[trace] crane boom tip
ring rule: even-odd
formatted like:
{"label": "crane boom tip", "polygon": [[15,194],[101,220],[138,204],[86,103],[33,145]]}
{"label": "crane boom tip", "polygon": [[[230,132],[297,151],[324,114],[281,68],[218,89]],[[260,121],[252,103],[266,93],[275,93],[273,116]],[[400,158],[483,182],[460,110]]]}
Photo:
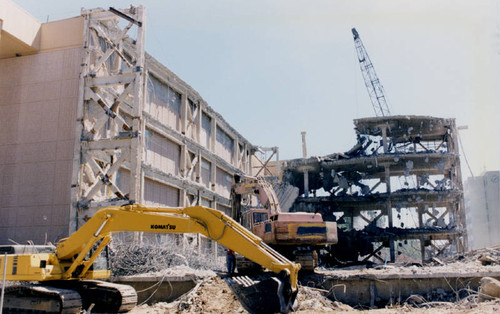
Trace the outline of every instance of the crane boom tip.
{"label": "crane boom tip", "polygon": [[359,35],[356,29],[357,28],[352,28],[352,32],[355,39],[359,38]]}

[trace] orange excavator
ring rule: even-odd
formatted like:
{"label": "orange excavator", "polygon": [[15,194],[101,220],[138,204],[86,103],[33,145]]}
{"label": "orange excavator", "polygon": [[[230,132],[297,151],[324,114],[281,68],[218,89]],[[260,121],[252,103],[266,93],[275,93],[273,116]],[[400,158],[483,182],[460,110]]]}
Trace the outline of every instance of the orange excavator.
{"label": "orange excavator", "polygon": [[[320,213],[294,212],[282,212],[278,198],[271,184],[262,177],[244,177],[235,175],[232,191],[232,217],[260,238],[268,245],[288,258],[300,264],[302,270],[313,271],[318,264],[318,257],[317,250],[321,248],[338,242],[336,223],[324,221]],[[247,272],[260,267],[244,258],[238,255],[236,264],[239,272]],[[257,203],[253,205],[255,198]]]}

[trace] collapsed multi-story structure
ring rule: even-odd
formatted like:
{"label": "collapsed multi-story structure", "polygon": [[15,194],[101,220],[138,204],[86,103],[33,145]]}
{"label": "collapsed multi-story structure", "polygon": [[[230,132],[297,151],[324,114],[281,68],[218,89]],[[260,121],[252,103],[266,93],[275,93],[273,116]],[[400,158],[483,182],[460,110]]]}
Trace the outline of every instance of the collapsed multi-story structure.
{"label": "collapsed multi-story structure", "polygon": [[[383,262],[389,260],[394,262],[399,255],[425,260],[449,251],[464,252],[467,242],[460,164],[455,120],[422,116],[389,116],[354,120],[358,143],[348,152],[288,161],[283,165],[283,180],[299,188],[301,194],[290,210],[320,212],[328,220],[336,220],[339,226],[339,244],[335,246],[336,258],[353,261],[377,258]],[[380,254],[385,249],[388,253]]]}
{"label": "collapsed multi-story structure", "polygon": [[[145,51],[145,10],[142,6],[123,9],[105,9],[82,10],[81,16],[42,24],[10,1],[0,1],[1,34],[0,41],[0,107],[1,111],[0,154],[0,242],[32,240],[36,242],[55,241],[76,230],[100,207],[134,202],[165,206],[185,206],[199,204],[230,212],[230,193],[234,173],[250,173],[255,148],[202,99],[195,90]],[[201,243],[208,248],[215,244]]]}

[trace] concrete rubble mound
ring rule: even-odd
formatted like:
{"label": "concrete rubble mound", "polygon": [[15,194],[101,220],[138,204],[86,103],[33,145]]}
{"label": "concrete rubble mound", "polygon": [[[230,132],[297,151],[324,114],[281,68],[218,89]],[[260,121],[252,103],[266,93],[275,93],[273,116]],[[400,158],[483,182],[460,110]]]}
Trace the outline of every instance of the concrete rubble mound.
{"label": "concrete rubble mound", "polygon": [[[337,312],[356,313],[360,312],[381,313],[400,313],[404,312],[421,313],[492,313],[500,311],[500,247],[492,247],[448,257],[441,260],[436,258],[433,263],[423,266],[385,265],[369,268],[362,266],[330,269],[322,268],[311,274],[302,276],[295,313],[322,313]],[[198,274],[197,285],[191,290],[173,302],[161,302],[151,305],[139,305],[130,313],[249,313],[244,307],[223,278],[207,271],[199,271],[182,266],[178,266],[167,272],[169,276]],[[393,291],[393,298],[384,300],[384,290],[376,287],[371,289],[378,290],[378,295],[374,297],[375,302],[371,304],[363,304],[359,293],[364,293],[359,287],[355,289],[352,283],[357,280],[363,282],[380,282],[386,285],[386,290],[396,289],[388,284],[392,281],[399,282],[398,289]],[[354,295],[357,301],[353,303],[342,293]],[[413,291],[409,291],[412,287],[408,281],[419,282]],[[439,286],[440,281],[449,286]],[[156,273],[148,275],[157,276],[162,274]]]}

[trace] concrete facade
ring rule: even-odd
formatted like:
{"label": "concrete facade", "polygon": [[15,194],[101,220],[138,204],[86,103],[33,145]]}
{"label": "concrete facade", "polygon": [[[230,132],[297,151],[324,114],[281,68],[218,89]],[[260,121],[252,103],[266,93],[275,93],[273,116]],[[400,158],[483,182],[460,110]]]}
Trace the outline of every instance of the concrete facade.
{"label": "concrete facade", "polygon": [[1,180],[0,203],[0,227],[3,243],[9,238],[18,241],[41,239],[53,240],[67,235],[70,201],[71,164],[73,157],[75,104],[78,98],[78,87],[79,59],[81,55],[79,47],[14,58],[0,59],[0,115],[1,123],[0,142],[0,176]]}
{"label": "concrete facade", "polygon": [[497,227],[500,225],[500,185],[499,181],[500,171],[488,171],[479,176],[468,178],[465,182],[464,188],[466,213],[467,217],[467,226],[469,237],[469,248],[476,249],[499,245],[500,243],[500,228]]}
{"label": "concrete facade", "polygon": [[[83,19],[78,17],[62,21],[40,24],[26,12],[9,1],[1,1],[0,6],[0,19],[2,23],[0,42],[0,221],[0,242],[5,243],[10,239],[19,242],[31,240],[41,243],[48,241],[54,241],[68,234],[70,199],[71,166],[73,158],[74,133],[78,93],[83,27]],[[64,36],[69,32],[76,36]]]}
{"label": "concrete facade", "polygon": [[[83,16],[39,25],[33,44],[29,46],[24,38],[11,27],[11,40],[0,42],[0,77],[0,243],[7,243],[9,239],[19,242],[31,240],[36,243],[55,242],[77,229],[99,208],[106,205],[120,205],[131,201],[160,206],[187,206],[197,204],[213,207],[230,213],[230,192],[233,174],[250,172],[255,148],[204,101],[196,91],[172,72],[144,51],[142,7],[132,8],[119,11],[133,21],[123,29],[119,24],[120,15],[106,10],[81,10]],[[7,27],[17,15],[27,14],[7,0],[10,12],[0,10],[0,18]],[[126,34],[129,28],[137,28],[137,38],[116,35]],[[213,248],[213,244],[208,243],[204,245]]]}

